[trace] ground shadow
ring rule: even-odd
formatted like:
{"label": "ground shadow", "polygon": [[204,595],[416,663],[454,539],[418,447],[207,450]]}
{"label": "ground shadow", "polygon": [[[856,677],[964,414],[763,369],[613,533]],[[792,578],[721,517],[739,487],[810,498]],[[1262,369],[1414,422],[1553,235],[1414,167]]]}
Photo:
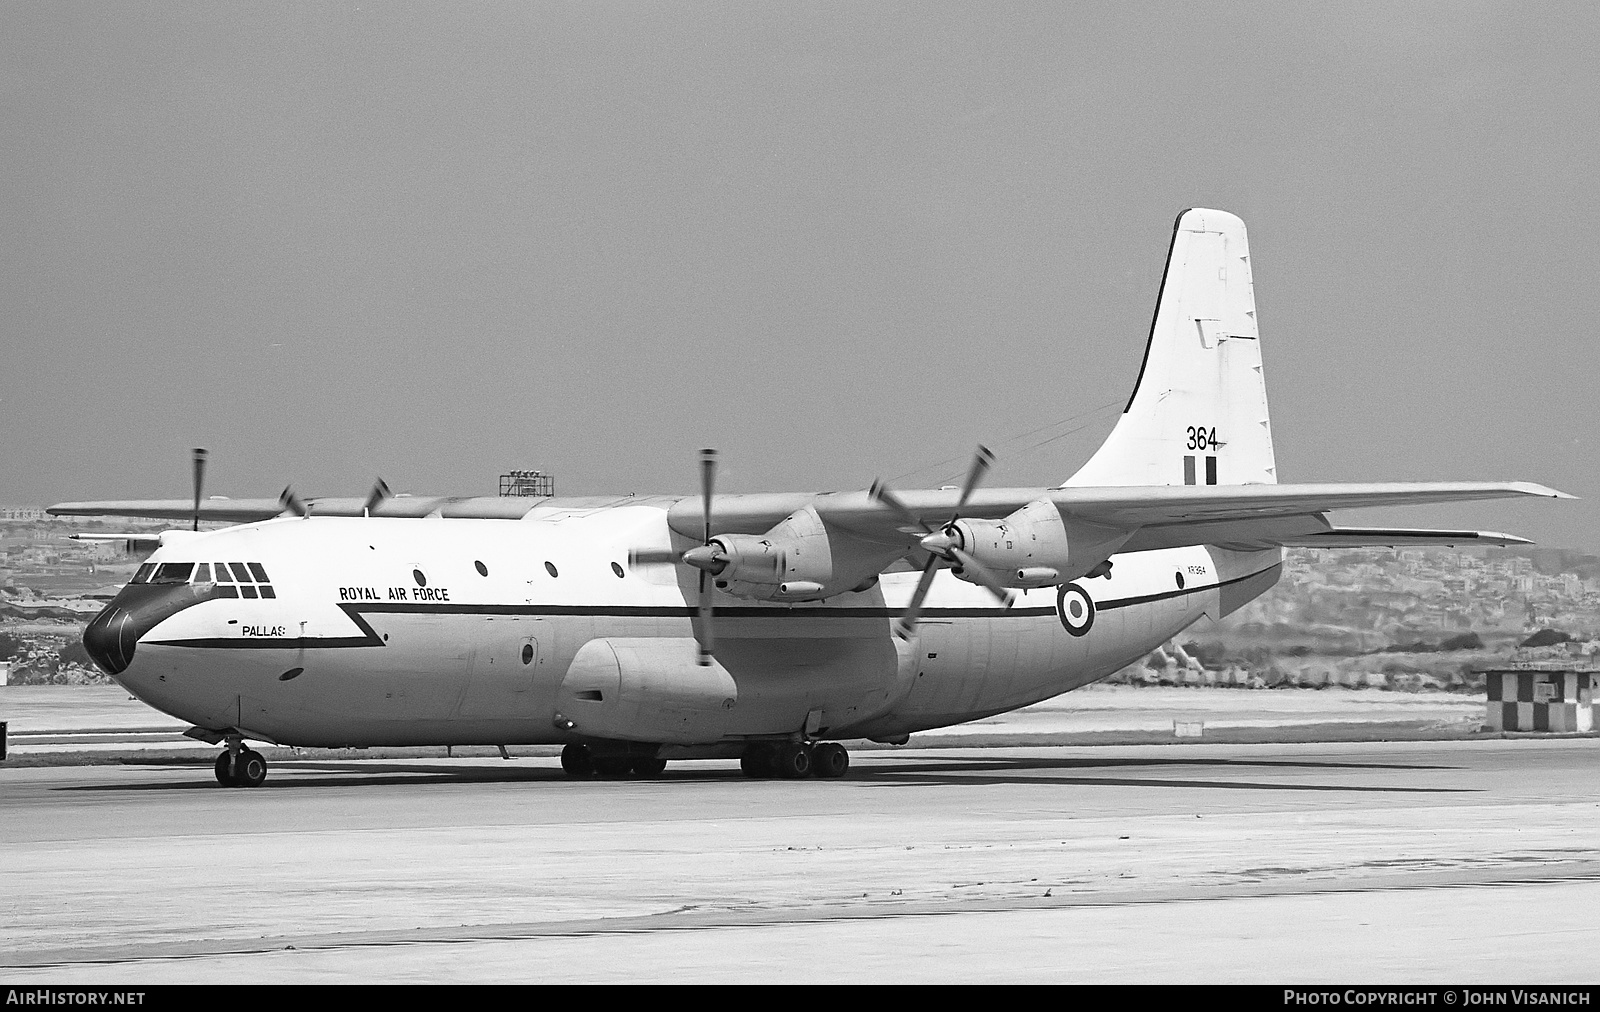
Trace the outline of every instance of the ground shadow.
{"label": "ground shadow", "polygon": [[[1252,768],[1340,771],[1454,771],[1462,767],[1415,764],[1189,758],[947,757],[923,756],[854,765],[844,782],[880,786],[1100,786],[1294,792],[1452,794],[1479,792],[1473,788],[1359,784],[1331,784],[1127,775],[1138,768],[1162,771],[1188,767],[1246,770]],[[518,763],[501,766],[476,761],[467,766],[449,759],[404,761],[366,760],[282,760],[272,763],[267,782],[259,790],[285,790],[356,786],[366,787],[511,783],[671,785],[689,783],[744,782],[748,779],[724,762],[712,767],[692,760],[675,763],[659,776],[573,779],[552,763],[533,767]],[[194,778],[153,783],[63,785],[55,790],[95,792],[114,791],[151,792],[220,789],[207,766],[186,765]],[[1092,775],[1097,770],[1121,775]]]}

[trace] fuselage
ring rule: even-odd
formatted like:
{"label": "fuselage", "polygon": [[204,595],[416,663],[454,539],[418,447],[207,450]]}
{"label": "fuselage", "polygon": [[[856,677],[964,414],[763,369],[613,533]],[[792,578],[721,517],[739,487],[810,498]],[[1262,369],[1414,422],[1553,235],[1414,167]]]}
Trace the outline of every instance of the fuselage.
{"label": "fuselage", "polygon": [[[814,737],[887,739],[1014,709],[1103,678],[1207,615],[1218,619],[1269,588],[1280,574],[1282,552],[1193,547],[1117,555],[1107,575],[1021,594],[1010,609],[944,570],[936,577],[914,637],[901,641],[892,631],[912,592],[917,572],[888,572],[866,589],[806,604],[756,602],[718,594],[715,599],[716,668],[704,674],[695,671],[697,573],[672,564],[629,565],[630,547],[674,544],[664,507],[638,504],[545,520],[322,518],[274,520],[168,539],[86,632],[85,641],[102,666],[142,701],[198,727],[289,745],[553,744],[602,739],[711,745],[804,732]],[[639,670],[667,672],[629,696]],[[714,699],[702,713],[691,702],[701,697]],[[595,670],[623,672],[599,683]]]}

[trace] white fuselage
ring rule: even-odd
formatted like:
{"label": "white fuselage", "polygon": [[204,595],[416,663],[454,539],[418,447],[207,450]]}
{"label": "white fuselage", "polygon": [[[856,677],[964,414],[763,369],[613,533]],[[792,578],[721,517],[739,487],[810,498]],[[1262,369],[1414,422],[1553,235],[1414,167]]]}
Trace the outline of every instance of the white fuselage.
{"label": "white fuselage", "polygon": [[[628,565],[630,547],[671,542],[666,509],[642,504],[549,520],[323,518],[279,519],[169,540],[151,562],[257,563],[275,597],[212,597],[182,608],[144,631],[118,681],[150,705],[196,725],[289,745],[550,744],[586,740],[583,706],[562,689],[578,651],[598,639],[693,655],[698,573],[672,564]],[[812,731],[819,737],[894,737],[1025,706],[1107,676],[1206,615],[1218,618],[1272,586],[1281,570],[1281,550],[1242,552],[1196,547],[1115,555],[1110,575],[1076,582],[1096,604],[1085,633],[1083,615],[1064,616],[1056,588],[1023,592],[1007,611],[982,590],[940,571],[911,642],[897,640],[891,631],[917,580],[916,572],[887,573],[872,587],[815,604],[760,603],[717,594],[714,615],[717,667],[735,684],[705,744]]]}

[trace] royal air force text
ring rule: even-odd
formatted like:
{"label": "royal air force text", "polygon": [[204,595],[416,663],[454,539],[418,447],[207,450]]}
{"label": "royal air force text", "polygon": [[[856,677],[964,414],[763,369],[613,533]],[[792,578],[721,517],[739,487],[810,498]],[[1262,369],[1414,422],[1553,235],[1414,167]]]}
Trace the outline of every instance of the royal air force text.
{"label": "royal air force text", "polygon": [[341,602],[378,601],[417,601],[450,602],[449,588],[437,587],[416,587],[394,586],[387,588],[387,593],[382,593],[377,589],[369,587],[339,587],[339,598]]}

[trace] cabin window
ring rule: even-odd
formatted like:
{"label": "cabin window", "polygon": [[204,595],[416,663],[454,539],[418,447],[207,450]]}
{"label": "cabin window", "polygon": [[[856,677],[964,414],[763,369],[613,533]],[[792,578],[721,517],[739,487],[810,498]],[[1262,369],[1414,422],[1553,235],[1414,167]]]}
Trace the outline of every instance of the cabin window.
{"label": "cabin window", "polygon": [[553,563],[546,561],[543,566],[552,578],[558,577],[558,571],[556,567]]}
{"label": "cabin window", "polygon": [[159,566],[150,582],[154,584],[180,584],[187,583],[194,568],[194,563],[190,562],[182,563],[164,563]]}
{"label": "cabin window", "polygon": [[530,664],[534,656],[534,647],[530,644],[525,644],[521,651],[521,660],[524,665]]}
{"label": "cabin window", "polygon": [[130,582],[134,584],[142,584],[148,582],[151,575],[158,566],[154,563],[146,562],[139,567]]}
{"label": "cabin window", "polygon": [[427,581],[423,572],[419,569],[414,569],[412,574],[416,584],[420,587],[427,587]]}
{"label": "cabin window", "polygon": [[202,583],[211,582],[211,566],[206,562],[197,564],[193,578],[194,583]]}
{"label": "cabin window", "polygon": [[622,566],[616,562],[611,562],[611,569],[617,578],[623,578],[625,574]]}
{"label": "cabin window", "polygon": [[488,575],[488,567],[481,561],[475,561],[474,566],[480,576],[487,577]]}

